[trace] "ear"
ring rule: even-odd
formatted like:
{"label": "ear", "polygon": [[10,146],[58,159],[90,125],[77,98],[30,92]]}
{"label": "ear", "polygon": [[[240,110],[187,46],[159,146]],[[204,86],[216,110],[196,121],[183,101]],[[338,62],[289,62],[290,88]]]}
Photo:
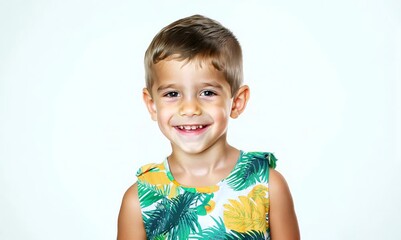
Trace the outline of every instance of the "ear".
{"label": "ear", "polygon": [[234,120],[236,118],[244,111],[250,96],[250,91],[248,86],[246,85],[242,85],[244,86],[241,86],[234,97],[233,102],[233,103],[230,115]]}
{"label": "ear", "polygon": [[146,106],[151,116],[151,119],[155,121],[157,121],[157,113],[155,103],[150,93],[147,88],[144,88],[143,91],[143,99]]}

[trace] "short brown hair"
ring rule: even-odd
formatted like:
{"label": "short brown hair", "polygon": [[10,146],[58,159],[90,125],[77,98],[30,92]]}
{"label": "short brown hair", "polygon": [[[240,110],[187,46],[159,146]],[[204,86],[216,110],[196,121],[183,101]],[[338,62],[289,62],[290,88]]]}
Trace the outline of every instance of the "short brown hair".
{"label": "short brown hair", "polygon": [[153,85],[153,66],[159,62],[173,56],[177,59],[190,61],[193,60],[209,61],[216,70],[223,72],[224,76],[231,87],[231,93],[233,97],[243,82],[242,51],[238,41],[231,31],[223,26],[218,22],[212,19],[199,15],[194,15],[189,17],[183,18],[176,21],[163,28],[153,39],[146,51],[144,59],[145,69],[146,86],[150,91]]}

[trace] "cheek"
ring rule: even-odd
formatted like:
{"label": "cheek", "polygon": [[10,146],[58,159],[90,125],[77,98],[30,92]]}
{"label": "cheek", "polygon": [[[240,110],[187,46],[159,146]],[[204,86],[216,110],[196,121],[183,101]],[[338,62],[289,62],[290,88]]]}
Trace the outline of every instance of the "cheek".
{"label": "cheek", "polygon": [[173,114],[173,110],[172,112],[171,108],[158,106],[157,109],[157,119],[160,125],[161,124],[165,124],[169,122]]}
{"label": "cheek", "polygon": [[211,113],[215,116],[215,120],[218,120],[222,122],[226,122],[228,119],[230,115],[231,109],[231,102],[223,102],[216,105],[215,106],[212,111],[214,113]]}
{"label": "cheek", "polygon": [[164,109],[162,110],[159,109],[157,113],[157,123],[159,127],[159,128],[163,134],[167,137],[168,137],[169,128],[170,124],[171,114],[169,114],[169,112]]}

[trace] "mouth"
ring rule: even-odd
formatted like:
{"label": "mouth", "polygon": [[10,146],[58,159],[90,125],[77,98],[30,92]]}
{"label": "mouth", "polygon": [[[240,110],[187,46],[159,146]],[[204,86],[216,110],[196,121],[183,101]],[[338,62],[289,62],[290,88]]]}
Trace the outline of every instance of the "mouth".
{"label": "mouth", "polygon": [[178,125],[173,128],[175,128],[179,131],[184,132],[199,132],[207,128],[210,125],[204,125],[198,124],[200,125]]}

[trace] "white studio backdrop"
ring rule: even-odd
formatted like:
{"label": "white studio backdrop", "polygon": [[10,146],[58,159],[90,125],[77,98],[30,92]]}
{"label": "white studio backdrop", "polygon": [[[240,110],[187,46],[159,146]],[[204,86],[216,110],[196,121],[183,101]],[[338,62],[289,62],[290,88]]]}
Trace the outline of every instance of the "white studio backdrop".
{"label": "white studio backdrop", "polygon": [[118,213],[123,193],[136,180],[135,173],[142,164],[162,161],[169,153],[169,145],[147,113],[140,96],[144,85],[143,54],[153,36],[163,27],[174,20],[194,14],[201,14],[216,19],[234,32],[243,47],[245,80],[251,89],[251,100],[244,114],[229,124],[229,142],[245,151],[273,151],[279,160],[277,169],[286,177],[292,191],[303,240],[401,239],[400,221],[401,181],[401,127],[401,2],[393,0],[334,1],[148,1],[137,3],[130,1],[3,1],[0,5],[0,238],[7,240],[28,239],[115,239]]}

